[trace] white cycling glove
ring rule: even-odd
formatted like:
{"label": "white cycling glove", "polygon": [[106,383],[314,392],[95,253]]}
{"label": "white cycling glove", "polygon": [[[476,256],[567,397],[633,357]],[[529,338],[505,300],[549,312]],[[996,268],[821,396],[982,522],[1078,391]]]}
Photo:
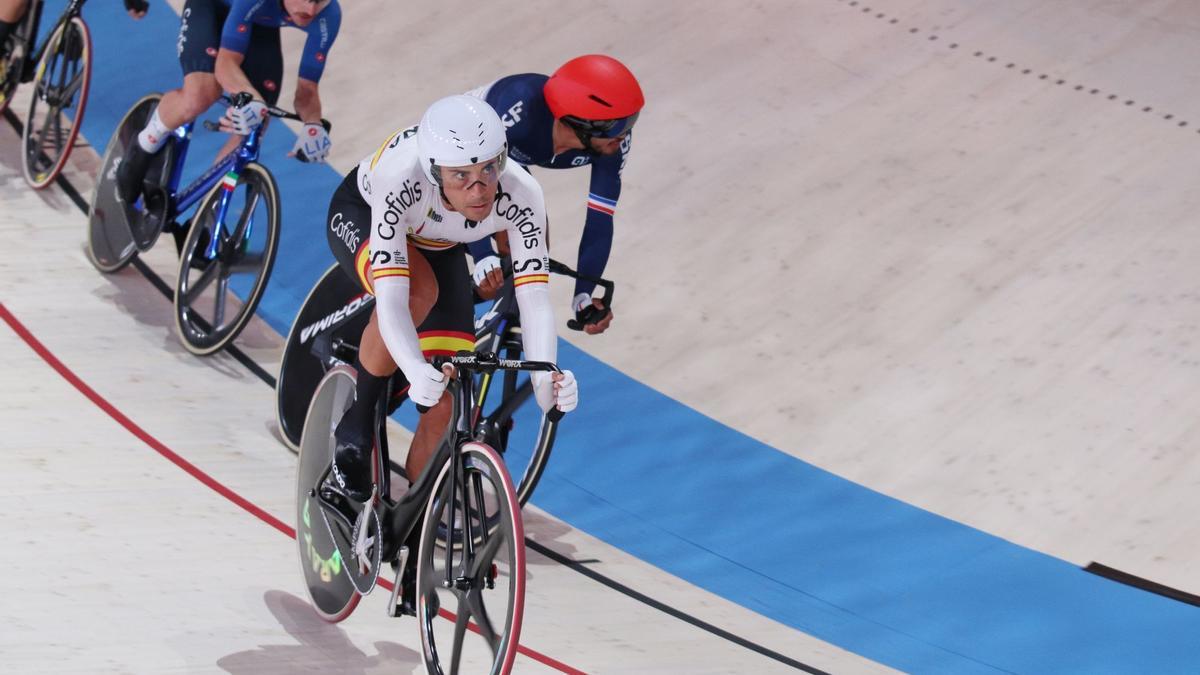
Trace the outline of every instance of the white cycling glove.
{"label": "white cycling glove", "polygon": [[480,286],[488,273],[492,270],[500,267],[502,261],[496,256],[490,255],[475,263],[473,274],[473,279],[476,286]]}
{"label": "white cycling glove", "polygon": [[293,148],[292,154],[302,161],[307,162],[325,162],[331,147],[330,137],[322,125],[318,123],[305,123]]}
{"label": "white cycling glove", "polygon": [[426,362],[409,370],[416,371],[411,373],[404,371],[410,382],[410,387],[408,393],[409,398],[416,404],[431,408],[440,400],[447,385],[447,378],[445,374]]}
{"label": "white cycling glove", "polygon": [[563,370],[563,379],[555,384],[551,372],[535,372],[531,374],[536,399],[540,408],[546,413],[555,406],[564,413],[570,412],[576,408],[578,403],[578,386],[572,372],[568,370]]}
{"label": "white cycling glove", "polygon": [[242,107],[230,107],[226,109],[225,118],[234,133],[240,135],[247,135],[259,126],[268,115],[267,106],[262,101],[253,100]]}

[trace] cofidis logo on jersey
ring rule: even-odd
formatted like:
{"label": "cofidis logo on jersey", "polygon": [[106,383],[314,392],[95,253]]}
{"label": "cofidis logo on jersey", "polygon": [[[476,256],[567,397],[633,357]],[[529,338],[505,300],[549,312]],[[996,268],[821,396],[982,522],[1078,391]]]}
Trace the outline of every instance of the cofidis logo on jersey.
{"label": "cofidis logo on jersey", "polygon": [[520,205],[513,200],[511,193],[504,191],[502,186],[498,186],[495,204],[495,212],[497,216],[505,219],[512,223],[520,233],[526,249],[532,249],[540,245],[541,227],[534,219],[535,210],[531,207]]}
{"label": "cofidis logo on jersey", "polygon": [[395,226],[399,224],[402,215],[423,197],[420,183],[415,183],[406,179],[402,185],[399,194],[390,191],[385,198],[387,209],[383,215],[384,224],[379,228],[380,236],[386,239],[390,239],[395,236]]}

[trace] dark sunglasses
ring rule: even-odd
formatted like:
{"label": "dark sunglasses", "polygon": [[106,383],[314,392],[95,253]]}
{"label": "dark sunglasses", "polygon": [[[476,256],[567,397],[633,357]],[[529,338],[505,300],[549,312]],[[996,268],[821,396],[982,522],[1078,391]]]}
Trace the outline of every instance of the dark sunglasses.
{"label": "dark sunglasses", "polygon": [[605,120],[588,120],[569,115],[562,118],[564,122],[581,132],[589,136],[609,139],[621,137],[633,127],[639,116],[640,112],[624,118]]}

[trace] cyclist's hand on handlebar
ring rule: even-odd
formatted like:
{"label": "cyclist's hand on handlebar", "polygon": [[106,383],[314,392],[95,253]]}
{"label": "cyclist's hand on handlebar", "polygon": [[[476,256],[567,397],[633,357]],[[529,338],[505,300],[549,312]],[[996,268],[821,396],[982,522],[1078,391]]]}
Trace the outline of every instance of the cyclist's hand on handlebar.
{"label": "cyclist's hand on handlebar", "polygon": [[488,256],[475,263],[473,276],[480,297],[484,299],[493,299],[503,284],[503,273],[500,260],[497,256]]}
{"label": "cyclist's hand on handlebar", "polygon": [[325,162],[331,147],[331,141],[325,128],[320,123],[305,123],[289,156],[293,156],[303,162]]}
{"label": "cyclist's hand on handlebar", "polygon": [[440,400],[447,386],[448,378],[445,373],[436,369],[428,363],[422,363],[410,377],[410,387],[408,393],[409,398],[417,405],[426,408],[432,407]]}
{"label": "cyclist's hand on handlebar", "polygon": [[135,19],[140,19],[144,17],[149,8],[149,3],[145,0],[124,0],[124,5],[129,15]]}
{"label": "cyclist's hand on handlebar", "polygon": [[567,370],[560,372],[535,372],[531,374],[536,399],[543,412],[547,412],[554,407],[565,413],[574,410],[578,403],[578,385],[572,371]]}
{"label": "cyclist's hand on handlebar", "polygon": [[582,330],[588,334],[596,334],[603,333],[608,328],[612,321],[613,315],[611,308],[606,308],[600,300],[592,298],[589,294],[579,293],[573,303],[577,323],[582,326]]}
{"label": "cyclist's hand on handlebar", "polygon": [[222,131],[246,136],[263,123],[269,113],[266,104],[257,100],[253,100],[240,107],[230,106],[222,117],[220,127]]}

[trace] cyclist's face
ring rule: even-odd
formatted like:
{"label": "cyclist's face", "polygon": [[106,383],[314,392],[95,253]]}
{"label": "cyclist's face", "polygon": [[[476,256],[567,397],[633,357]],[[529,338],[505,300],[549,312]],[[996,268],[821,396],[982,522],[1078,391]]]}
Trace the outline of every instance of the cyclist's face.
{"label": "cyclist's face", "polygon": [[312,22],[315,17],[328,5],[331,0],[283,0],[284,7],[292,23],[300,27],[305,27]]}
{"label": "cyclist's face", "polygon": [[620,147],[626,135],[623,135],[619,137],[609,139],[597,137],[591,137],[590,142],[592,151],[602,155],[613,155],[620,151]]}
{"label": "cyclist's face", "polygon": [[442,178],[442,188],[446,198],[452,208],[470,220],[483,221],[490,213],[495,198],[501,166],[499,157],[491,160],[463,167],[438,167]]}

